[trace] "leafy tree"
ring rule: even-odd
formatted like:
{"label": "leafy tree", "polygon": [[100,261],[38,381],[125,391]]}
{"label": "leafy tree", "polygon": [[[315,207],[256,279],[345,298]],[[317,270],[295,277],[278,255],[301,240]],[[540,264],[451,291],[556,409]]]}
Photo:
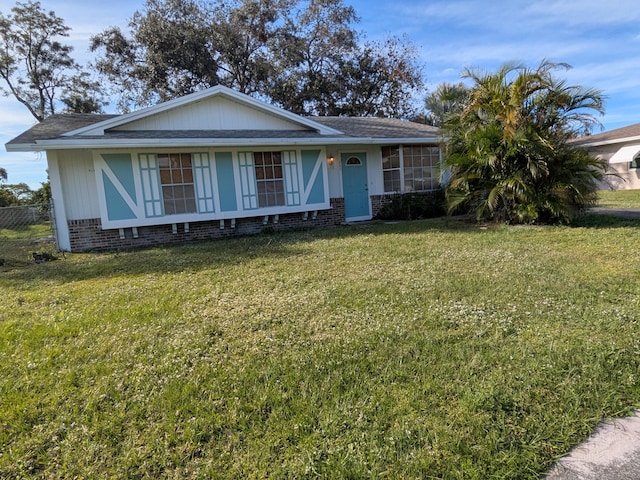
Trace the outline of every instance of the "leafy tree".
{"label": "leafy tree", "polygon": [[286,35],[283,15],[295,5],[294,0],[242,0],[228,3],[222,2],[210,5],[215,26],[214,31],[214,41],[217,48],[220,82],[243,93],[250,94],[268,93],[269,80],[276,74],[276,52],[278,52],[280,39]]}
{"label": "leafy tree", "polygon": [[602,94],[598,91],[570,85],[554,76],[554,71],[570,67],[545,60],[535,70],[513,64],[504,64],[495,74],[466,70],[462,76],[472,80],[468,105],[461,114],[450,118],[444,124],[445,133],[449,139],[447,146],[451,176],[448,188],[448,202],[450,211],[462,208],[475,212],[477,218],[517,223],[546,222],[568,222],[584,209],[594,204],[597,199],[597,181],[604,177],[604,164],[566,141],[580,132],[588,131],[598,123],[595,115],[604,113]]}
{"label": "leafy tree", "polygon": [[143,11],[135,13],[129,24],[130,36],[115,27],[92,38],[92,50],[99,53],[95,66],[120,92],[132,92],[120,96],[119,107],[125,111],[220,84],[260,97],[300,114],[320,114],[401,115],[410,110],[410,98],[422,84],[422,74],[417,64],[415,52],[406,41],[391,39],[382,45],[371,43],[360,46],[353,25],[357,20],[354,9],[338,0],[220,0],[209,2],[197,0],[147,0]]}
{"label": "leafy tree", "polygon": [[5,207],[15,205],[17,204],[17,199],[15,198],[10,190],[0,187],[0,207]]}
{"label": "leafy tree", "polygon": [[8,177],[6,169],[0,167],[0,207],[4,207],[12,205],[16,202],[16,200],[12,193],[7,189],[3,188],[5,187],[4,183],[5,183]]}
{"label": "leafy tree", "polygon": [[416,111],[413,99],[423,86],[421,68],[418,64],[416,49],[403,37],[391,37],[383,42],[369,42],[355,51],[350,62],[340,74],[344,82],[344,94],[337,107],[326,113],[336,115],[371,116],[401,118],[415,117]]}
{"label": "leafy tree", "polygon": [[461,82],[456,84],[446,83],[446,82],[439,85],[436,90],[427,96],[425,100],[425,106],[428,112],[425,123],[435,126],[441,126],[450,117],[454,115],[458,115],[462,113],[468,102],[469,94],[467,87]]}
{"label": "leafy tree", "polygon": [[10,205],[24,205],[30,203],[33,195],[33,191],[30,188],[26,183],[20,183],[16,184],[4,184],[0,186],[0,190],[4,192],[8,192],[5,198],[11,198],[11,202]]}
{"label": "leafy tree", "polygon": [[293,112],[326,115],[346,93],[340,75],[348,63],[352,53],[356,50],[358,37],[351,25],[358,20],[354,8],[342,4],[341,0],[310,0],[306,8],[299,8],[286,18],[282,36],[278,36],[274,58],[275,66],[273,79],[268,89],[269,95],[276,103]]}
{"label": "leafy tree", "polygon": [[69,27],[53,11],[45,12],[39,2],[30,1],[26,3],[17,2],[8,15],[0,14],[0,77],[4,82],[4,87],[0,87],[0,91],[6,95],[12,95],[29,110],[38,121],[42,121],[46,116],[56,113],[61,104],[66,106],[66,111],[99,111],[104,103],[100,97],[98,84],[89,80],[87,72],[82,72],[79,65],[71,58],[72,47],[59,42],[56,38],[68,36]]}
{"label": "leafy tree", "polygon": [[104,51],[103,56],[98,58],[94,67],[116,86],[116,92],[120,93],[119,108],[125,112],[136,106],[146,106],[190,93],[219,83],[218,64],[212,36],[213,25],[199,2],[195,0],[147,0],[143,12],[135,12],[129,23],[132,34],[130,39],[117,27],[113,27],[91,38],[91,51]]}
{"label": "leafy tree", "polygon": [[51,198],[51,189],[50,182],[48,181],[46,182],[41,182],[41,188],[33,192],[31,199],[31,203],[34,204],[49,205]]}

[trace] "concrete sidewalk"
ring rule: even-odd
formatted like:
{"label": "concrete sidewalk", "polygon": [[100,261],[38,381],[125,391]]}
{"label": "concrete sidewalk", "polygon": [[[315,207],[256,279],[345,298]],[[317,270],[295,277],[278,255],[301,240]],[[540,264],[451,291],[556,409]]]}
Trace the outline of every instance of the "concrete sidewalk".
{"label": "concrete sidewalk", "polygon": [[640,410],[634,416],[603,422],[586,442],[576,447],[567,456],[560,459],[545,479],[550,480],[640,480]]}

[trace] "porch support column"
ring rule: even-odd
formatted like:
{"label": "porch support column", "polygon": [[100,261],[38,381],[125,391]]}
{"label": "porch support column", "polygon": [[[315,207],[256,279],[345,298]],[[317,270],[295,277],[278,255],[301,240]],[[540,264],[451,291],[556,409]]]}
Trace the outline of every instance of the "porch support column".
{"label": "porch support column", "polygon": [[61,182],[61,177],[58,156],[58,151],[48,151],[47,156],[48,170],[50,182],[52,199],[55,218],[55,232],[57,249],[61,251],[71,251],[69,229],[67,219],[63,192]]}

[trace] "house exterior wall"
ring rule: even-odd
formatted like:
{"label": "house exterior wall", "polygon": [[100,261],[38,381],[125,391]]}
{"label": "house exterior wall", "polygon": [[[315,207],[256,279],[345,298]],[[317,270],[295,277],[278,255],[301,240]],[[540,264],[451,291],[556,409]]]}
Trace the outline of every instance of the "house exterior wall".
{"label": "house exterior wall", "polygon": [[92,154],[85,150],[64,150],[57,152],[61,182],[64,193],[64,208],[68,220],[78,220],[99,217],[100,213],[98,198],[96,194],[96,185]]}
{"label": "house exterior wall", "polygon": [[[285,146],[274,148],[256,146],[248,148],[196,149],[153,149],[134,151],[93,151],[93,159],[102,227],[108,229],[239,218],[322,210],[330,207],[329,200],[326,155],[323,147],[300,148]],[[193,184],[196,197],[196,209],[191,212],[170,214],[164,199],[167,192],[160,173],[160,156],[167,154],[189,154],[192,160]],[[284,186],[284,203],[271,206],[262,205],[259,198],[257,168],[254,159],[254,152],[276,152],[282,156],[281,180]]]}
{"label": "house exterior wall", "polygon": [[[54,207],[56,214],[56,233],[59,249],[73,251],[99,250],[188,241],[199,238],[217,238],[235,234],[253,233],[268,228],[282,228],[326,225],[344,222],[344,203],[340,197],[329,197],[326,155],[324,147],[297,148],[284,146],[275,150],[287,152],[283,168],[287,184],[286,205],[260,208],[257,202],[252,154],[246,150],[263,151],[262,147],[235,149],[206,149],[197,155],[208,159],[207,168],[198,170],[194,165],[194,183],[209,195],[198,200],[198,214],[165,215],[162,206],[162,195],[158,172],[146,165],[147,180],[142,178],[140,158],[147,160],[156,154],[122,150],[103,151],[63,150],[48,152]],[[179,235],[174,234],[174,225],[190,225],[190,231]],[[156,193],[152,199],[145,197],[149,182],[155,182]],[[121,228],[129,233],[123,240]],[[192,149],[180,149],[180,152],[196,152]],[[226,222],[227,228],[220,229],[221,221]],[[169,152],[174,150],[154,149],[158,152]],[[138,232],[133,240],[133,227]],[[236,228],[230,228],[232,220]],[[154,205],[150,212],[149,205]]]}
{"label": "house exterior wall", "polygon": [[631,163],[635,156],[640,153],[640,143],[628,142],[618,144],[597,146],[589,148],[590,153],[606,161],[607,165],[606,177],[604,181],[599,184],[601,189],[608,190],[640,189],[640,168],[631,168]]}
{"label": "house exterior wall", "polygon": [[[367,153],[367,185],[371,217],[375,217],[383,206],[399,194],[384,192],[381,146],[377,145],[348,145],[343,146],[291,147],[200,148],[130,150],[116,149],[107,151],[61,150],[49,152],[52,188],[57,224],[56,233],[59,249],[78,252],[121,249],[226,237],[260,232],[265,230],[329,226],[346,223],[340,156],[356,152]],[[148,161],[158,153],[186,153],[197,159],[207,159],[207,169],[193,175],[196,183],[207,179],[211,184],[206,198],[201,201],[204,209],[195,214],[165,215],[162,209],[162,194],[157,192],[155,198],[146,198],[150,180],[154,175],[157,183],[159,175]],[[247,195],[246,181],[256,181],[245,173],[253,168],[242,163],[252,160],[250,150],[288,152],[292,170],[286,178],[296,180],[296,189],[287,188],[287,205],[258,209]],[[328,155],[336,159],[331,165],[327,161]]]}
{"label": "house exterior wall", "polygon": [[328,157],[334,157],[334,162],[328,166],[329,178],[329,193],[332,198],[343,197],[343,191],[341,161],[340,161],[342,154],[364,152],[367,157],[368,188],[371,195],[378,195],[384,193],[384,186],[382,172],[382,159],[380,146],[374,145],[346,145],[337,147],[327,147],[326,151]]}

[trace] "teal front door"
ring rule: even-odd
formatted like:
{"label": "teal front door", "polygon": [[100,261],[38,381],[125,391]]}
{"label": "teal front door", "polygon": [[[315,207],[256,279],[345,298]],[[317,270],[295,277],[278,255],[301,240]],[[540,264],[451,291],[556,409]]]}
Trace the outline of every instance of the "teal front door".
{"label": "teal front door", "polygon": [[366,153],[343,153],[341,156],[343,187],[346,220],[352,221],[370,219],[371,215],[368,189],[367,170]]}

